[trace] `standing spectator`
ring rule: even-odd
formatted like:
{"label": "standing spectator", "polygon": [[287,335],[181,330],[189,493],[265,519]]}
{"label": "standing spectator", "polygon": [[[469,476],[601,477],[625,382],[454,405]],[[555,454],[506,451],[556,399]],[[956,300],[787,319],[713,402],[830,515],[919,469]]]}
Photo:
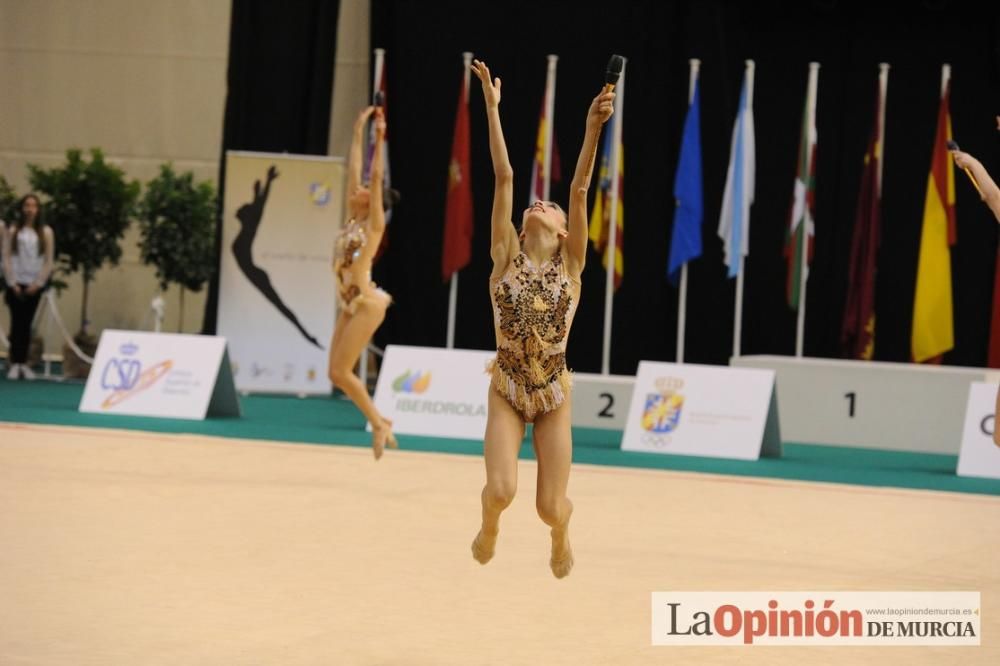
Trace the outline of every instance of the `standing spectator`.
{"label": "standing spectator", "polygon": [[31,327],[37,307],[52,270],[55,242],[53,230],[42,222],[40,199],[35,194],[27,194],[20,200],[15,221],[4,229],[2,246],[3,268],[8,287],[5,296],[10,312],[11,329],[9,337],[8,368],[7,379],[34,379],[35,375],[26,364],[31,336]]}

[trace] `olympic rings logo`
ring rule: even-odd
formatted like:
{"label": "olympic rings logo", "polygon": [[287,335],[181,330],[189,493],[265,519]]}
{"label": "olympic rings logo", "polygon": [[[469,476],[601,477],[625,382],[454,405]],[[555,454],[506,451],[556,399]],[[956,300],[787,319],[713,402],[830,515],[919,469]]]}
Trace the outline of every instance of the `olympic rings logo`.
{"label": "olympic rings logo", "polygon": [[657,434],[646,431],[640,437],[640,441],[643,445],[659,449],[667,447],[671,444],[672,438],[670,434]]}

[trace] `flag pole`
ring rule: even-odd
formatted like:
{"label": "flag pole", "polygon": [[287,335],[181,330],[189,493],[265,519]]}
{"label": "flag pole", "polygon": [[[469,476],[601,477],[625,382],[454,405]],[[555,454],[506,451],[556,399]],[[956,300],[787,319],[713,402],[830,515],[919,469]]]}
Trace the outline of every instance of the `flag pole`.
{"label": "flag pole", "polygon": [[623,114],[623,103],[625,91],[625,60],[624,58],[619,82],[615,89],[616,94],[613,117],[615,121],[612,130],[612,155],[610,191],[608,201],[610,208],[608,238],[606,251],[607,256],[605,307],[602,352],[602,374],[606,375],[610,374],[610,348],[612,325],[616,247],[619,191],[619,166],[621,150],[621,141]]}
{"label": "flag pole", "polygon": [[377,48],[374,51],[375,60],[373,70],[373,81],[372,88],[373,92],[379,90],[379,86],[381,82],[382,74],[384,63],[385,49]]}
{"label": "flag pole", "polygon": [[550,190],[551,178],[551,168],[553,144],[554,108],[554,102],[556,83],[556,68],[558,59],[558,55],[550,54],[547,58],[547,72],[545,96],[545,147],[543,159],[543,198],[547,201],[551,200]]}
{"label": "flag pole", "polygon": [[887,97],[887,88],[890,65],[884,62],[879,64],[879,80],[880,100],[878,124],[879,122],[877,153],[878,164],[877,179],[877,197],[880,202],[881,196],[882,175],[884,163],[885,143],[885,113]]}
{"label": "flag pole", "polygon": [[[744,275],[744,257],[742,247],[734,248],[737,255],[737,279],[734,315],[733,358],[738,358],[741,354],[742,315]],[[752,108],[755,62],[748,59],[746,63],[745,73],[747,86],[747,96],[746,107],[749,111]],[[749,244],[749,238],[745,238],[749,231],[749,225],[745,224],[747,234],[741,234],[741,245],[744,243]],[[741,219],[741,223],[747,222]]]}
{"label": "flag pole", "polygon": [[[454,348],[455,326],[457,302],[457,293],[459,277],[458,270],[451,274],[450,282],[446,347],[450,349]],[[465,103],[468,105],[469,99],[470,69],[473,56],[473,52],[463,52],[464,72],[464,86],[463,91]],[[467,178],[467,173],[462,176]]]}
{"label": "flag pole", "polygon": [[[809,187],[807,184],[805,205],[803,211],[802,246],[800,250],[799,300],[797,308],[796,357],[802,358],[804,350],[804,341],[806,294],[809,267],[808,262],[808,252],[810,229],[814,224],[811,208],[808,203],[808,195]],[[808,122],[807,145],[810,149],[807,159],[807,178],[811,175],[812,170],[813,150],[816,142],[815,131],[815,121],[818,87],[818,74],[820,66],[819,62],[810,62],[809,67],[809,74],[807,90]]]}
{"label": "flag pole", "polygon": [[[684,350],[686,323],[686,298],[688,275],[688,263],[686,260],[681,267],[679,290],[676,353],[676,363],[684,363]],[[689,62],[689,110],[693,99],[700,68],[700,59],[692,58]]]}

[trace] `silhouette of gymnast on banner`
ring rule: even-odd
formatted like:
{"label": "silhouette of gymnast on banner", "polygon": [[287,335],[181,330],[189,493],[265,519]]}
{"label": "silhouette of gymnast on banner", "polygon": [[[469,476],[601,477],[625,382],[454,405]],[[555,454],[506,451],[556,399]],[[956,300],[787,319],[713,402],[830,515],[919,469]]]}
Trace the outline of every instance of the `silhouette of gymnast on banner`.
{"label": "silhouette of gymnast on banner", "polygon": [[291,309],[285,304],[272,285],[268,273],[253,263],[252,246],[260,224],[272,181],[279,176],[276,166],[272,165],[267,170],[267,180],[262,191],[260,179],[254,182],[254,198],[252,202],[242,205],[235,214],[242,226],[232,245],[233,255],[239,267],[253,285],[294,325],[309,342],[318,348],[323,349],[318,340],[307,332]]}

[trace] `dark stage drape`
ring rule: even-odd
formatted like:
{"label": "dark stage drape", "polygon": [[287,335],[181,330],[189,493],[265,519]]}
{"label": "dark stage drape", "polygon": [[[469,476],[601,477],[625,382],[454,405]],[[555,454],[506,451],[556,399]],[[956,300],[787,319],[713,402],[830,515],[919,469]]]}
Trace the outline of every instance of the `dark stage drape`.
{"label": "dark stage drape", "polygon": [[[271,0],[233,0],[227,78],[227,88],[219,182],[220,210],[224,194],[226,150],[239,150],[327,155],[336,43],[339,0],[296,0],[292,2],[275,2]],[[218,270],[209,286],[202,332],[214,333],[216,329],[218,294]],[[220,240],[222,227],[220,214],[216,237]]]}
{"label": "dark stage drape", "polygon": [[[503,81],[501,114],[515,176],[515,217],[526,204],[548,53],[559,54],[555,131],[565,176],[553,186],[553,198],[565,204],[588,105],[600,88],[610,53],[628,56],[624,125],[626,172],[624,183],[624,281],[614,300],[612,373],[634,373],[639,359],[674,359],[678,294],[665,277],[674,204],[671,192],[687,101],[689,57],[701,58],[701,117],[705,198],[704,255],[691,265],[686,356],[688,362],[726,363],[731,349],[735,281],[726,279],[716,230],[745,58],[756,59],[755,112],[757,145],[756,197],[751,216],[750,255],[747,261],[742,353],[793,354],[796,316],[785,303],[784,243],[792,194],[809,60],[819,61],[816,246],[809,283],[805,352],[811,356],[838,357],[851,237],[863,157],[870,130],[879,61],[889,62],[881,241],[876,288],[876,360],[907,361],[922,215],[936,122],[942,62],[952,64],[951,110],[955,139],[1000,177],[1000,140],[993,115],[1000,113],[1000,10],[995,6],[940,0],[895,5],[821,0],[796,2],[638,1],[599,5],[514,0],[495,4],[372,0],[372,45],[386,49],[392,182],[404,195],[388,230],[392,241],[374,276],[396,298],[376,341],[441,347],[445,342],[448,292],[439,272],[450,147],[464,50],[475,51]],[[982,366],[986,359],[998,226],[961,172],[956,174],[958,242],[952,251],[956,344],[945,363]],[[456,346],[488,349],[495,343],[487,288],[492,174],[481,90],[474,78],[471,99],[472,169],[476,221],[472,264],[460,274]],[[597,371],[600,365],[605,275],[598,256],[591,252],[583,278],[583,293],[569,345],[569,365],[578,371]]]}

